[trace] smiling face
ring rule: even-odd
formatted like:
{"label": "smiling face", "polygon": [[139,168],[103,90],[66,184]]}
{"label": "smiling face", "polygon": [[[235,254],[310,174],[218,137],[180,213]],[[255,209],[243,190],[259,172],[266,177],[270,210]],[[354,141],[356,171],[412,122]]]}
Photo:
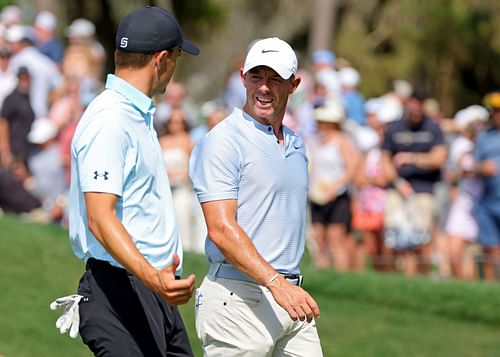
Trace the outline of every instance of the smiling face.
{"label": "smiling face", "polygon": [[281,122],[284,116],[289,95],[295,91],[300,82],[300,77],[292,77],[286,80],[281,77],[271,68],[264,66],[258,66],[245,73],[241,70],[241,75],[247,94],[247,99],[242,111],[250,115],[255,119],[265,125],[271,125],[277,122]]}

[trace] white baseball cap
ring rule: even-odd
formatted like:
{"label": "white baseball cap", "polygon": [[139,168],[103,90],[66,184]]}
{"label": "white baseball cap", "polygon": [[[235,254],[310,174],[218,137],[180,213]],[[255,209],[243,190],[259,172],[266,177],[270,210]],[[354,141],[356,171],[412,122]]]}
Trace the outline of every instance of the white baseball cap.
{"label": "white baseball cap", "polygon": [[18,25],[16,24],[11,26],[7,29],[5,34],[5,38],[7,42],[16,43],[23,41],[28,41],[34,44],[35,40],[35,35],[32,26]]}
{"label": "white baseball cap", "polygon": [[83,18],[77,18],[66,28],[65,32],[66,36],[71,37],[92,37],[95,33],[95,25],[87,19]]}
{"label": "white baseball cap", "polygon": [[484,107],[480,105],[472,105],[466,108],[472,118],[473,121],[476,120],[483,122],[487,122],[489,118],[489,114],[488,110]]}
{"label": "white baseball cap", "polygon": [[35,27],[42,28],[50,31],[54,31],[56,29],[57,25],[57,19],[55,15],[51,12],[49,11],[43,11],[39,13],[38,13],[35,19],[34,24]]}
{"label": "white baseball cap", "polygon": [[257,40],[251,47],[247,54],[243,69],[243,74],[246,74],[250,70],[258,66],[266,66],[271,68],[279,74],[284,79],[288,79],[297,72],[298,62],[295,52],[288,43],[276,37]]}
{"label": "white baseball cap", "polygon": [[42,144],[56,137],[58,133],[57,127],[47,118],[42,117],[35,120],[32,125],[27,137],[30,142],[36,144]]}
{"label": "white baseball cap", "polygon": [[376,147],[380,142],[380,138],[376,131],[370,127],[366,126],[359,126],[354,133],[354,138],[356,143],[359,150],[363,152],[367,152]]}
{"label": "white baseball cap", "polygon": [[413,87],[412,86],[408,81],[400,79],[398,79],[393,81],[393,90],[399,95],[404,98],[408,98],[412,95],[413,91]]}
{"label": "white baseball cap", "polygon": [[359,72],[355,69],[351,67],[343,67],[339,72],[339,77],[341,84],[347,86],[351,87],[355,87],[359,84],[361,79],[360,76]]}
{"label": "white baseball cap", "polygon": [[487,122],[489,115],[487,109],[481,106],[477,105],[472,105],[458,111],[457,111],[453,119],[455,124],[459,128],[466,128],[470,124],[477,121],[482,122]]}
{"label": "white baseball cap", "polygon": [[2,23],[7,26],[10,26],[14,24],[20,24],[22,21],[22,13],[20,7],[16,5],[10,5],[3,8],[3,9],[0,14],[0,18]]}
{"label": "white baseball cap", "polygon": [[374,97],[375,98],[371,98],[365,101],[364,107],[365,113],[370,114],[377,114],[377,112],[380,108],[382,104],[382,100],[380,98]]}

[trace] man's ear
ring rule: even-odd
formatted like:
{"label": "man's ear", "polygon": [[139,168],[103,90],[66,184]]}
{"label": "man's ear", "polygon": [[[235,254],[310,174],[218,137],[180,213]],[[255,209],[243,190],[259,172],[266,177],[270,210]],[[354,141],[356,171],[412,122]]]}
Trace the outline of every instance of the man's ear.
{"label": "man's ear", "polygon": [[292,94],[298,87],[301,82],[301,77],[297,76],[297,78],[296,76],[292,82],[292,86],[291,86],[289,94]]}
{"label": "man's ear", "polygon": [[243,72],[243,68],[240,68],[240,78],[243,84],[244,87],[245,85],[245,74]]}
{"label": "man's ear", "polygon": [[161,68],[162,63],[168,55],[170,53],[166,50],[162,50],[162,51],[156,53],[154,57],[155,61],[155,65],[157,69],[160,68]]}

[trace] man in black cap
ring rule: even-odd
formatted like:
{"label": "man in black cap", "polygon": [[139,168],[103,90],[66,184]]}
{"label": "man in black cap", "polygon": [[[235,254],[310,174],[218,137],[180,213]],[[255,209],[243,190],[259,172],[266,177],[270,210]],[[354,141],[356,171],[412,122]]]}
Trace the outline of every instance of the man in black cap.
{"label": "man in black cap", "polygon": [[31,75],[27,68],[23,66],[17,70],[17,87],[5,99],[0,114],[0,165],[12,171],[21,181],[27,177],[26,161],[33,152],[34,146],[28,141],[27,136],[35,117],[30,101]]}
{"label": "man in black cap", "polygon": [[70,336],[77,337],[78,327],[83,340],[96,356],[193,356],[185,329],[176,305],[186,303],[193,294],[195,275],[181,279],[182,251],[166,170],[153,126],[154,103],[151,98],[157,94],[163,93],[174,71],[178,58],[184,51],[194,55],[199,53],[198,47],[184,39],[175,17],[164,9],[150,6],[133,11],[121,20],[116,34],[115,75],[108,75],[105,90],[89,104],[77,127],[72,143],[72,168],[70,194],[69,234],[74,254],[86,261],[86,270],[79,284],[78,294],[56,301],[55,307],[67,304],[79,306],[80,315],[73,314],[55,324],[63,332],[70,330]]}

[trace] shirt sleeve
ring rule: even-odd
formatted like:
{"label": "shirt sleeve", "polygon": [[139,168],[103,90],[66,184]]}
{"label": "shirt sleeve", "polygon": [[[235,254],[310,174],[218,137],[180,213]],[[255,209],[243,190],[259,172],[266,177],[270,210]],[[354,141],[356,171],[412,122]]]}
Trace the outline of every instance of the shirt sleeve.
{"label": "shirt sleeve", "polygon": [[[1,117],[4,118],[8,119],[11,115],[12,111],[12,105],[10,99],[8,100],[4,100],[0,114]],[[6,99],[10,97],[11,96],[7,96]]]}
{"label": "shirt sleeve", "polygon": [[74,144],[74,149],[78,166],[78,174],[81,186],[83,192],[98,192],[111,193],[122,197],[125,172],[127,151],[129,146],[128,141],[128,137],[120,125],[117,114],[110,110],[106,110],[98,113],[83,130]]}
{"label": "shirt sleeve", "polygon": [[235,146],[231,141],[221,135],[210,135],[215,133],[210,133],[194,148],[190,161],[190,178],[200,203],[217,200],[234,199],[238,199],[238,194],[240,171],[240,156]]}
{"label": "shirt sleeve", "polygon": [[438,146],[445,145],[444,135],[442,130],[441,129],[438,124],[433,124],[433,143],[432,145],[433,147]]}

